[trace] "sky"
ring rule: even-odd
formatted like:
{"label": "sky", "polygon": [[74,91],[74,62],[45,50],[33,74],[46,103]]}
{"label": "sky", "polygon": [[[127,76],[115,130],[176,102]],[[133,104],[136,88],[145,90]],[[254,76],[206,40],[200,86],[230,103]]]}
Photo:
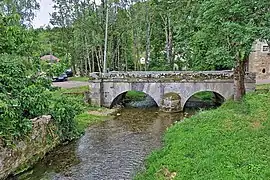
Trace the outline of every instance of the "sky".
{"label": "sky", "polygon": [[40,11],[38,11],[34,20],[33,23],[34,28],[38,28],[45,25],[48,25],[50,20],[50,13],[54,12],[53,11],[53,4],[52,0],[39,0],[40,4]]}
{"label": "sky", "polygon": [[[53,3],[52,0],[38,0],[40,4],[40,9],[36,14],[36,16],[33,22],[34,29],[35,28],[39,28],[39,27],[48,25],[50,20],[50,14],[54,11],[52,7],[53,7]],[[99,4],[100,2],[100,0],[96,0],[96,3]]]}

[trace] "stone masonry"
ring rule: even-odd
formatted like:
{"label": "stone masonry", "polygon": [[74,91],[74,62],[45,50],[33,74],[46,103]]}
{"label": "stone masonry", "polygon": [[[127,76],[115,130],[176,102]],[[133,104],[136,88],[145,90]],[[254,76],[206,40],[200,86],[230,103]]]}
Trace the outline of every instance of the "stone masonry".
{"label": "stone masonry", "polygon": [[249,59],[248,67],[248,71],[251,72],[256,73],[256,76],[257,80],[270,79],[270,50],[267,43],[260,41],[256,41],[253,46],[253,52],[251,52]]}
{"label": "stone masonry", "polygon": [[0,138],[0,179],[4,179],[10,174],[16,174],[21,172],[27,169],[39,160],[43,158],[47,152],[48,152],[58,145],[60,143],[60,139],[56,132],[57,132],[57,128],[52,122],[51,116],[43,116],[38,118],[32,119],[33,125],[32,131],[30,132],[28,136],[22,139],[13,142],[12,146],[7,147],[2,143]]}
{"label": "stone masonry", "polygon": [[[209,91],[214,92],[220,95],[225,99],[230,99],[234,93],[234,88],[233,71],[220,71],[214,72],[210,71],[200,72],[192,72],[188,71],[182,72],[113,72],[103,74],[95,73],[91,74],[90,87],[90,93],[91,103],[98,106],[113,107],[126,92],[132,90],[144,92],[153,98],[159,107],[162,105],[162,101],[164,96],[169,93],[177,93],[180,97],[181,105],[180,110],[183,110],[186,103],[189,98],[196,93],[203,91]],[[256,77],[254,73],[247,73],[245,77],[245,84],[247,92],[255,90]]]}

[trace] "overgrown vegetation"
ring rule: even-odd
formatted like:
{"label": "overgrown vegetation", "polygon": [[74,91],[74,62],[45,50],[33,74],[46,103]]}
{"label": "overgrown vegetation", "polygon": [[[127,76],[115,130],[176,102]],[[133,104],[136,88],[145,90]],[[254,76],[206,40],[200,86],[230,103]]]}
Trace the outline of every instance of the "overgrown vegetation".
{"label": "overgrown vegetation", "polygon": [[197,93],[194,95],[192,96],[195,98],[200,99],[198,100],[209,101],[213,101],[213,92],[205,91],[206,92],[201,92]]}
{"label": "overgrown vegetation", "polygon": [[269,179],[270,175],[270,154],[269,150],[270,146],[268,142],[270,141],[270,93],[263,94],[251,93],[246,95],[244,99],[239,103],[231,101],[226,102],[223,106],[218,109],[202,112],[190,118],[186,119],[182,122],[178,122],[167,131],[164,138],[165,146],[160,150],[154,152],[148,157],[146,165],[147,169],[136,177],[137,180],[168,179],[223,179]]}
{"label": "overgrown vegetation", "polygon": [[1,98],[0,103],[0,138],[8,145],[12,143],[13,141],[26,135],[32,129],[32,123],[30,119],[47,114],[51,114],[58,128],[58,132],[62,140],[70,140],[77,137],[79,134],[76,123],[73,118],[83,110],[82,103],[77,100],[77,99],[65,96],[55,96],[54,88],[52,88],[49,80],[36,74],[37,73],[28,74],[28,70],[25,65],[22,57],[11,55],[4,55],[0,55],[0,94]]}
{"label": "overgrown vegetation", "polygon": [[146,95],[144,92],[136,91],[128,91],[126,94],[125,98],[129,101],[140,101],[145,99]]}
{"label": "overgrown vegetation", "polygon": [[52,92],[55,97],[60,99],[64,97],[69,99],[74,103],[74,106],[80,107],[81,111],[82,112],[76,115],[74,121],[75,119],[76,129],[77,129],[79,133],[83,133],[86,128],[96,123],[104,121],[107,117],[105,116],[99,115],[95,115],[91,114],[91,111],[105,110],[103,108],[97,107],[92,106],[84,103],[84,93],[90,90],[88,86],[80,86],[82,87],[77,87],[65,89],[66,88],[60,88],[56,91]]}

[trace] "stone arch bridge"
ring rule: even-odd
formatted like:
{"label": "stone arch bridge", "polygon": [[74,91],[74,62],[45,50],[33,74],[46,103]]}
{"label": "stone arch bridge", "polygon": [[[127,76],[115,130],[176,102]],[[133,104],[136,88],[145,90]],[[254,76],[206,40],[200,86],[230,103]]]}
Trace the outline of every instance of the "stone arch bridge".
{"label": "stone arch bridge", "polygon": [[[232,71],[213,71],[193,72],[189,71],[179,72],[164,72],[136,71],[134,72],[121,72],[99,73],[92,73],[90,76],[90,97],[92,105],[102,106],[111,108],[118,100],[122,99],[125,93],[132,90],[143,92],[153,98],[159,107],[167,105],[164,102],[167,93],[174,93],[180,96],[178,109],[182,111],[186,103],[191,96],[202,91],[210,91],[215,93],[216,95],[221,96],[226,100],[234,96],[234,79]],[[254,73],[246,73],[245,78],[245,83],[246,91],[254,91],[255,87],[256,77]]]}

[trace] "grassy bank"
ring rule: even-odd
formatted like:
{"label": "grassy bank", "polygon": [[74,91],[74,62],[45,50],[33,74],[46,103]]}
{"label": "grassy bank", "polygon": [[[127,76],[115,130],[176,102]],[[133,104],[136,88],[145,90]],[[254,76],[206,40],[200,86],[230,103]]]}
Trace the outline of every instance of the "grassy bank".
{"label": "grassy bank", "polygon": [[78,81],[87,82],[89,79],[89,77],[69,77],[68,79],[71,81]]}
{"label": "grassy bank", "polygon": [[128,91],[125,98],[126,98],[131,101],[140,101],[145,99],[146,95],[144,92],[136,91]]}
{"label": "grassy bank", "polygon": [[241,103],[231,102],[227,102],[219,109],[202,112],[190,118],[186,119],[182,122],[178,122],[167,131],[164,138],[164,146],[162,149],[152,153],[147,159],[146,166],[146,171],[139,174],[135,179],[140,180],[169,179],[234,179],[270,179],[270,94],[265,94],[251,93],[246,96]]}
{"label": "grassy bank", "polygon": [[103,121],[107,119],[109,119],[108,118],[105,113],[104,116],[102,113],[96,114],[98,113],[92,114],[92,112],[103,112],[107,110],[104,108],[96,107],[89,105],[88,105],[83,102],[84,96],[84,92],[88,91],[90,87],[86,86],[80,86],[82,87],[69,88],[67,89],[63,88],[59,88],[59,90],[57,91],[55,91],[55,95],[58,96],[67,96],[73,98],[83,109],[83,113],[80,114],[75,117],[75,120],[77,124],[77,128],[78,128],[80,132],[84,132],[84,130],[88,127],[92,125]]}

